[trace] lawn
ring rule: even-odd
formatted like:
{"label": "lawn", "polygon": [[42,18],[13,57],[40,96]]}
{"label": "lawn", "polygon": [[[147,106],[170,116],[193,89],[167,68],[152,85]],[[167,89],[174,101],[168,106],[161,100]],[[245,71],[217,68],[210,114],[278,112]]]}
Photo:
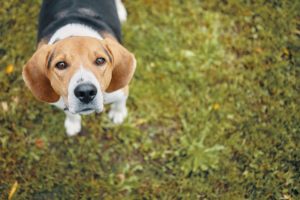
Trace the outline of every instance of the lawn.
{"label": "lawn", "polygon": [[83,124],[89,134],[68,138],[64,131],[64,113],[58,109],[37,101],[25,86],[21,75],[22,67],[34,51],[36,43],[37,19],[40,1],[9,0],[0,2],[0,199],[59,199],[192,199],[280,199],[285,200],[300,199],[300,19],[300,0],[213,0],[209,1],[191,0],[147,0],[125,1],[129,17],[123,28],[124,45],[135,54],[138,64],[128,100],[129,115],[125,123],[119,126],[112,124],[105,113],[83,117]]}

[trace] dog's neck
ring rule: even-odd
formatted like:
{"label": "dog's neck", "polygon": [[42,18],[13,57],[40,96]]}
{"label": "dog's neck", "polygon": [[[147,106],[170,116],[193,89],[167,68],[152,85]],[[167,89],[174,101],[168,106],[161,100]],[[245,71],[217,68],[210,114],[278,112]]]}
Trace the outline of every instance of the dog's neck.
{"label": "dog's neck", "polygon": [[73,36],[85,36],[92,37],[97,39],[102,40],[103,38],[98,32],[91,28],[85,25],[79,24],[68,24],[60,28],[53,34],[48,43],[48,44],[52,44],[60,40]]}

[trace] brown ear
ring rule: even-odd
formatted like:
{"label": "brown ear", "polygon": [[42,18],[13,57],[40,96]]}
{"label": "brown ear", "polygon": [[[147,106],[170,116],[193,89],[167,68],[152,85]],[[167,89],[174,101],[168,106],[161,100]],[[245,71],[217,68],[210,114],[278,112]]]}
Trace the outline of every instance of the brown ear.
{"label": "brown ear", "polygon": [[51,48],[51,45],[44,45],[37,50],[23,68],[22,76],[27,86],[38,100],[46,102],[55,102],[59,99],[59,95],[54,91],[49,80],[47,76],[47,62]]}
{"label": "brown ear", "polygon": [[136,61],[134,55],[117,42],[109,38],[105,38],[104,43],[106,47],[112,56],[113,69],[111,82],[106,90],[108,92],[112,92],[119,89],[124,87],[129,84],[129,83],[132,78],[135,71],[136,65]]}

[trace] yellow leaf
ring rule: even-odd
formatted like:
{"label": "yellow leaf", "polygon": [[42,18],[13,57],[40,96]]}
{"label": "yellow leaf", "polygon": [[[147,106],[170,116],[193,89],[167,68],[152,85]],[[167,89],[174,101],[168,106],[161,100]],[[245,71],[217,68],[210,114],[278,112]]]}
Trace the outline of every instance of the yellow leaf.
{"label": "yellow leaf", "polygon": [[142,118],[138,119],[137,119],[135,123],[136,127],[138,125],[145,124],[143,123],[147,122],[147,120]]}
{"label": "yellow leaf", "polygon": [[254,50],[256,51],[254,52],[261,53],[263,52],[263,49],[259,47],[256,47]]}
{"label": "yellow leaf", "polygon": [[9,193],[9,195],[8,199],[11,200],[14,194],[15,193],[18,186],[18,182],[16,180],[12,187]]}
{"label": "yellow leaf", "polygon": [[1,102],[1,105],[4,112],[7,112],[8,110],[8,103],[6,102]]}
{"label": "yellow leaf", "polygon": [[214,104],[213,104],[212,108],[215,110],[219,110],[220,108],[220,104],[216,103]]}
{"label": "yellow leaf", "polygon": [[285,55],[289,55],[289,50],[287,48],[283,48],[283,52]]}
{"label": "yellow leaf", "polygon": [[5,70],[6,74],[11,74],[14,70],[14,66],[11,64],[9,64],[6,68]]}

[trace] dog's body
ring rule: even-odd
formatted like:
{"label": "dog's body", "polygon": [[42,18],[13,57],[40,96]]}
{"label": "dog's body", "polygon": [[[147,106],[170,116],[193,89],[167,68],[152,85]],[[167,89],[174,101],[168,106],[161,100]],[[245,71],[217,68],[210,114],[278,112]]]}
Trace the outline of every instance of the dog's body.
{"label": "dog's body", "polygon": [[135,70],[136,62],[134,56],[127,50],[118,43],[121,42],[121,31],[120,22],[126,21],[126,10],[120,0],[89,0],[85,1],[77,0],[44,0],[40,14],[38,38],[38,49],[32,57],[23,68],[23,77],[27,85],[37,99],[50,103],[64,110],[66,114],[65,127],[68,135],[75,135],[81,131],[81,119],[80,114],[89,114],[95,111],[98,112],[103,112],[103,104],[113,103],[109,112],[109,117],[115,123],[121,123],[127,115],[126,102],[128,94],[128,84],[132,77]]}
{"label": "dog's body", "polygon": [[38,40],[44,38],[48,38],[54,34],[58,29],[66,25],[71,24],[81,24],[87,26],[100,33],[102,32],[106,32],[117,38],[120,43],[121,39],[121,29],[120,22],[117,10],[117,3],[113,0],[53,0],[44,0],[40,13],[38,35]]}

